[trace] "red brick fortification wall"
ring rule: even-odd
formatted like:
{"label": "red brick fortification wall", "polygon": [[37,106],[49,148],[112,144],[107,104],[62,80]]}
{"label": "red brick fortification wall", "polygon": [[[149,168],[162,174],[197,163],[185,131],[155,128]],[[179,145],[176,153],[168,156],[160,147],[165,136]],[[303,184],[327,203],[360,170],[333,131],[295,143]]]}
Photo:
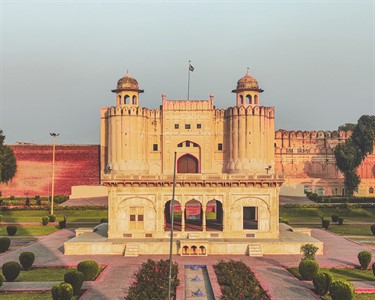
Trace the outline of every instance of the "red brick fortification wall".
{"label": "red brick fortification wall", "polygon": [[[0,190],[3,196],[25,196],[34,197],[35,195],[46,196],[51,195],[52,169],[52,145],[10,145],[14,152],[17,162],[17,172],[12,181],[7,184],[0,184]],[[99,145],[56,145],[55,168],[55,195],[69,195],[71,192],[71,186],[76,185],[100,185],[99,156]]]}

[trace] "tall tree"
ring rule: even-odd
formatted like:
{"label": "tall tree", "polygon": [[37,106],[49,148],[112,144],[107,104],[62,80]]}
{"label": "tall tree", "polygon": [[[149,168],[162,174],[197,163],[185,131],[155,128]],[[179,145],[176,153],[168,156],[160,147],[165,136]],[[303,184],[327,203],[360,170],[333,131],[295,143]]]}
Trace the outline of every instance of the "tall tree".
{"label": "tall tree", "polygon": [[[373,152],[373,144],[375,136],[375,116],[362,115],[353,129],[352,136],[344,143],[336,145],[334,152],[337,166],[344,175],[345,178],[344,183],[346,189],[350,195],[357,191],[360,183],[360,178],[357,173],[357,169],[367,155]],[[339,128],[344,127],[350,124],[345,124],[344,126],[340,126]]]}
{"label": "tall tree", "polygon": [[5,137],[2,130],[0,130],[0,182],[4,182],[6,183],[10,181],[14,176],[17,168],[16,161],[13,151],[9,146],[5,145],[4,144]]}

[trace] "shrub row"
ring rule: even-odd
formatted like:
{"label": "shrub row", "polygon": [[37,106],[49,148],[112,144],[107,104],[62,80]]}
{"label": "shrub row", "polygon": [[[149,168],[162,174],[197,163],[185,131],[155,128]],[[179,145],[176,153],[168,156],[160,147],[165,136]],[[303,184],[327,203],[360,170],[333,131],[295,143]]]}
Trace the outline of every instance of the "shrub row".
{"label": "shrub row", "polygon": [[289,203],[284,203],[286,204],[280,204],[280,207],[287,208],[375,208],[375,204],[373,203],[362,203],[364,204],[359,203],[355,204],[356,203],[351,203],[331,204],[316,204],[318,203],[310,204],[309,204]]}
{"label": "shrub row", "polygon": [[[156,261],[150,259],[145,263],[143,263],[141,267],[134,275],[135,280],[129,289],[128,294],[125,298],[127,300],[142,300],[147,299],[160,300],[164,300],[168,298],[169,268],[169,260],[164,260]],[[172,300],[176,293],[176,289],[180,282],[178,278],[178,267],[176,263],[173,263],[172,268],[171,296]]]}
{"label": "shrub row", "polygon": [[8,282],[11,282],[15,280],[18,276],[19,275],[22,268],[26,271],[30,269],[35,259],[35,255],[31,252],[22,252],[19,257],[19,259],[20,263],[16,262],[17,261],[12,261],[4,263],[2,267],[2,272],[5,278]]}
{"label": "shrub row", "polygon": [[316,193],[312,193],[308,195],[309,199],[317,203],[375,203],[375,198],[373,197],[355,197],[325,196],[317,195]]}
{"label": "shrub row", "polygon": [[243,262],[231,260],[227,262],[221,260],[218,264],[214,265],[214,269],[217,276],[218,282],[221,288],[223,300],[242,299],[266,300],[270,299],[270,298],[260,285],[256,278],[254,274]]}

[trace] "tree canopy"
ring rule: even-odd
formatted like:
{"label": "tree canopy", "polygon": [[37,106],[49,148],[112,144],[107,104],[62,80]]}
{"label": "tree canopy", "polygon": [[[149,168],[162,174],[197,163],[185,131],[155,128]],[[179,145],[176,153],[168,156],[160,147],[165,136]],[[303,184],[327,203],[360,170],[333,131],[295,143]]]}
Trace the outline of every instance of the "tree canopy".
{"label": "tree canopy", "polygon": [[16,172],[17,167],[16,164],[16,160],[13,151],[9,146],[5,145],[4,146],[5,135],[4,135],[2,130],[0,130],[0,182],[8,183],[14,176]]}
{"label": "tree canopy", "polygon": [[[367,155],[373,152],[373,143],[375,136],[375,116],[362,115],[352,130],[352,134],[350,138],[347,139],[345,143],[338,144],[335,148],[334,152],[337,166],[344,175],[345,178],[344,183],[347,191],[351,196],[356,191],[358,191],[358,187],[360,183],[360,178],[357,173],[357,169]],[[339,129],[346,126],[346,128],[351,127],[347,125],[353,125],[348,123],[343,126],[340,126]]]}

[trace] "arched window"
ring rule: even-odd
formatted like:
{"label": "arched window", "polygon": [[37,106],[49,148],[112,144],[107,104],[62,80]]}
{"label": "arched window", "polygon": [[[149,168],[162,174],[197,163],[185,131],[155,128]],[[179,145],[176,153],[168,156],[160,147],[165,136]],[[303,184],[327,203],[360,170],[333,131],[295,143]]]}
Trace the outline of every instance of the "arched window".
{"label": "arched window", "polygon": [[121,104],[121,95],[119,95],[118,98],[118,104]]}
{"label": "arched window", "polygon": [[247,104],[252,104],[252,96],[250,95],[246,95]]}
{"label": "arched window", "polygon": [[178,159],[177,164],[177,173],[198,173],[198,159],[193,156],[189,154],[185,154]]}
{"label": "arched window", "polygon": [[135,105],[136,105],[136,98],[135,94],[132,98],[132,104]]}
{"label": "arched window", "polygon": [[369,188],[369,193],[372,194],[374,193],[374,188],[372,187]]}
{"label": "arched window", "polygon": [[254,104],[257,105],[258,105],[258,97],[256,94],[254,97]]}
{"label": "arched window", "polygon": [[243,97],[244,96],[240,95],[240,104],[244,104]]}
{"label": "arched window", "polygon": [[124,104],[127,104],[129,99],[129,95],[125,95],[124,98]]}

